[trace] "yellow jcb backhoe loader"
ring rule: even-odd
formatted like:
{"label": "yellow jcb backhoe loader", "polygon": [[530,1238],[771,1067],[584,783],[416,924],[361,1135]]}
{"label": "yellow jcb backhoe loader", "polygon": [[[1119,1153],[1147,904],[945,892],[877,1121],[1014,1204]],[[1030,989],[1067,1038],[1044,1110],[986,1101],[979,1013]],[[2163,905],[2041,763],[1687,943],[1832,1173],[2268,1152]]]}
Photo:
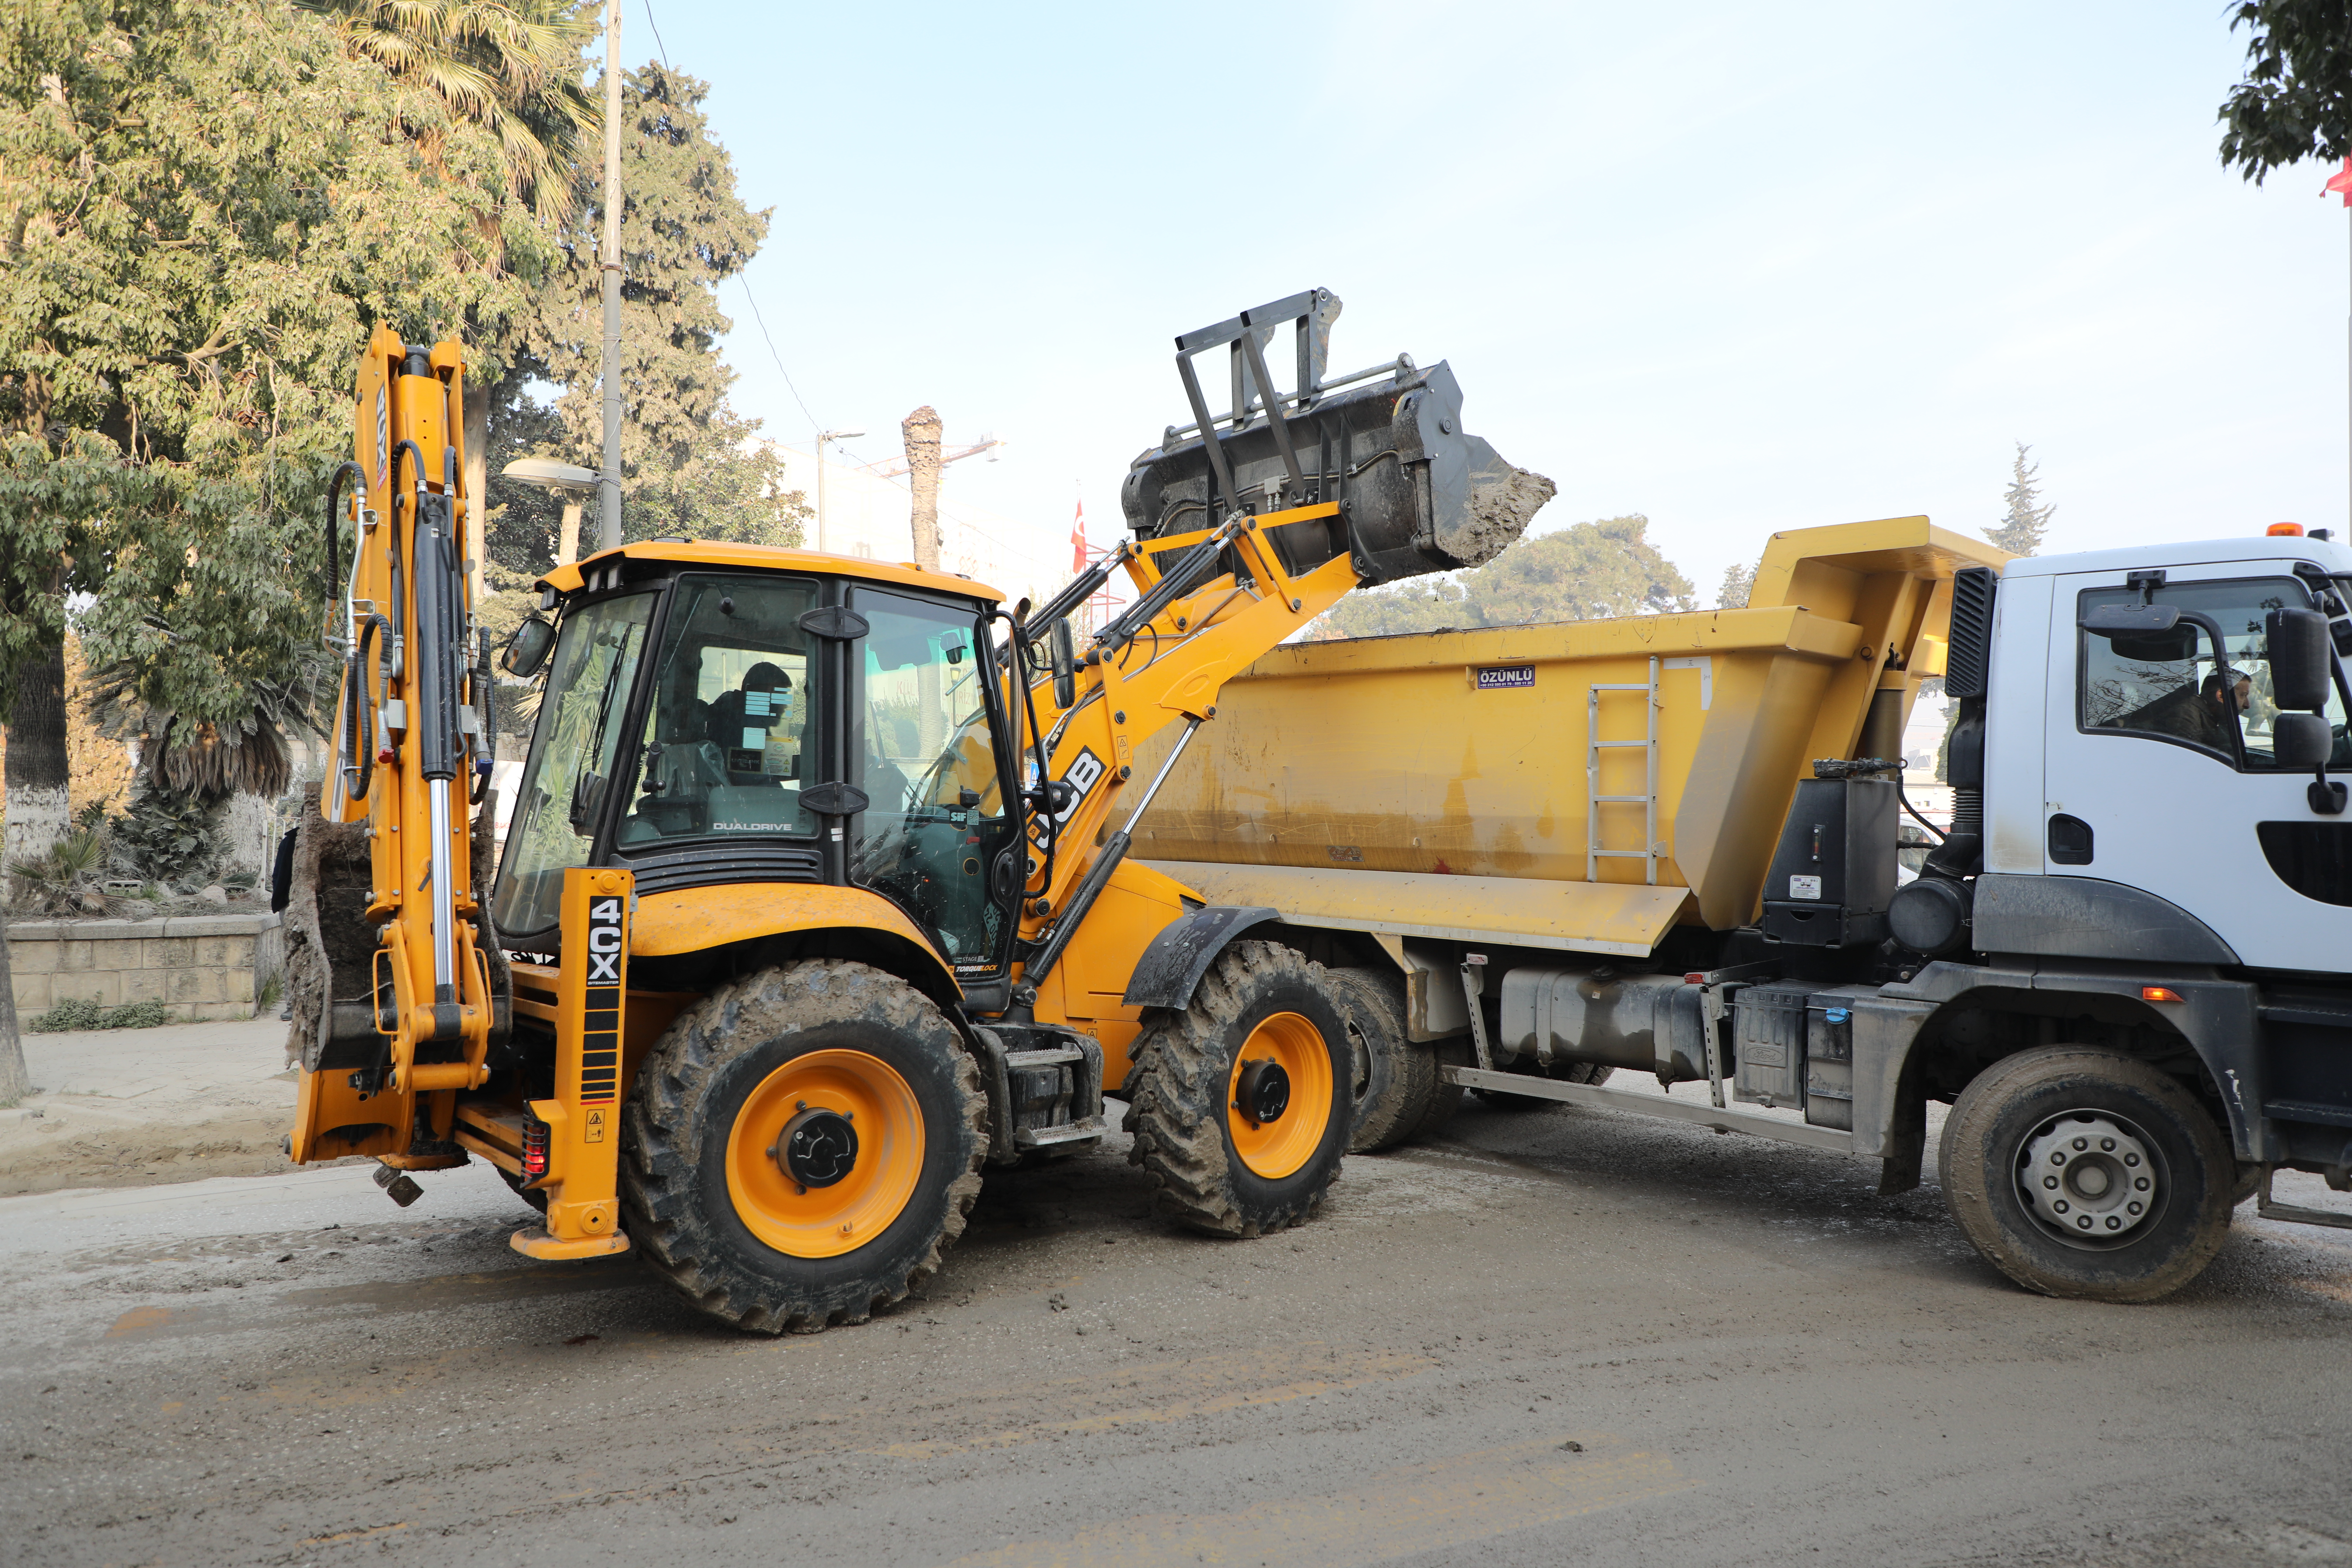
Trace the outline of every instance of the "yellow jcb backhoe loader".
{"label": "yellow jcb backhoe loader", "polygon": [[[1265,908],[1219,907],[1129,858],[1127,829],[1159,783],[1134,774],[1136,747],[1163,728],[1212,719],[1223,682],[1358,586],[1483,562],[1518,536],[1551,489],[1464,433],[1451,370],[1399,359],[1349,376],[1325,374],[1336,297],[1317,289],[1176,340],[1193,422],[1135,460],[1122,499],[1134,538],[1035,611],[961,577],[872,561],[703,541],[635,542],[547,573],[538,609],[500,656],[511,676],[543,679],[537,723],[494,887],[487,887],[489,668],[463,564],[479,500],[461,493],[459,347],[413,350],[379,328],[360,376],[356,456],[328,497],[331,540],[344,479],[357,479],[335,769],[298,842],[289,945],[302,1091],[290,1150],[297,1162],[373,1154],[395,1199],[416,1196],[412,1173],[488,1160],[545,1216],[513,1244],[539,1258],[636,1251],[707,1311],[761,1331],[858,1321],[918,1284],[961,1232],[985,1168],[1067,1154],[1101,1138],[1106,1089],[1129,1101],[1133,1159],[1155,1178],[1161,1212],[1206,1232],[1247,1237],[1306,1219],[1335,1175],[1350,1131],[1355,1057],[1318,967]],[[1135,600],[1079,646],[1068,618],[1122,568]],[[1193,357],[1229,350],[1233,410],[1211,416]],[[1264,351],[1285,323],[1297,339],[1295,389],[1276,392]]]}

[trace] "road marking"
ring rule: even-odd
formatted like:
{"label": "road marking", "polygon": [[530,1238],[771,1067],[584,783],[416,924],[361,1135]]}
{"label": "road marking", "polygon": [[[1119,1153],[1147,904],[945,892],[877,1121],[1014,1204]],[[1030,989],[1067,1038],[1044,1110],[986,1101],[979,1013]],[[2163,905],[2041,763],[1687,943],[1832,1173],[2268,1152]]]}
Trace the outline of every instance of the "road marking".
{"label": "road marking", "polygon": [[1559,1437],[1482,1450],[1383,1471],[1360,1489],[1311,1497],[1272,1500],[1228,1514],[1143,1514],[1084,1531],[1066,1540],[1024,1542],[955,1560],[950,1568],[1150,1568],[1203,1563],[1280,1562],[1289,1568],[1334,1568],[1433,1552],[1694,1488],[1664,1453],[1629,1449],[1614,1436],[1580,1436],[1583,1453],[1568,1452]]}

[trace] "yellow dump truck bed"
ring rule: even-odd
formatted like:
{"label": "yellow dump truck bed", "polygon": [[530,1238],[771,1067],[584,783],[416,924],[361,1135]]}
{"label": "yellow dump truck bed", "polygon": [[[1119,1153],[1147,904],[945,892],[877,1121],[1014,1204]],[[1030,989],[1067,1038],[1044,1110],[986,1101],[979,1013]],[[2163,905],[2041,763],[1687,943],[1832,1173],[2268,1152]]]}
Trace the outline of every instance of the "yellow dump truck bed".
{"label": "yellow dump truck bed", "polygon": [[1894,754],[1921,681],[1941,674],[1954,570],[2009,559],[1988,544],[1908,518],[1779,532],[1769,542],[1747,609],[1294,644],[1274,650],[1225,687],[1218,709],[1140,823],[1135,852],[1218,903],[1267,904],[1318,924],[1388,934],[1508,939],[1520,944],[1621,953],[1647,952],[1677,920],[1728,930],[1756,917],[1763,875],[1796,786],[1814,758]]}

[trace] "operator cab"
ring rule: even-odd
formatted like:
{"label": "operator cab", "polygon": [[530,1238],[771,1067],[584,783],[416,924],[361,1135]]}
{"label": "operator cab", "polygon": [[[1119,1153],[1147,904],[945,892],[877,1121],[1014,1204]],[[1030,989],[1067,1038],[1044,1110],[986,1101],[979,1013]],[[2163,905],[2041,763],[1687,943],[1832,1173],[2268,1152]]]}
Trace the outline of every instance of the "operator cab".
{"label": "operator cab", "polygon": [[1022,882],[1013,741],[1004,717],[1004,645],[988,635],[1000,596],[965,580],[915,569],[751,545],[662,542],[625,547],[547,576],[560,619],[491,904],[501,942],[513,948],[555,950],[563,870],[603,864],[632,869],[638,895],[758,881],[860,887],[888,899],[927,934],[967,989],[1005,976]]}

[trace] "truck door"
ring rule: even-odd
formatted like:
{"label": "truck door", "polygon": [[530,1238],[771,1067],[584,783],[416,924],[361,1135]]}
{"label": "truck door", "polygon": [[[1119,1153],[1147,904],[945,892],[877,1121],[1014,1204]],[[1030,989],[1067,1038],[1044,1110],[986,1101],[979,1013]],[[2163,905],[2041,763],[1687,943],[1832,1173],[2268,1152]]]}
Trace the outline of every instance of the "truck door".
{"label": "truck door", "polygon": [[[2352,823],[2314,813],[2305,794],[2311,773],[2281,771],[2271,756],[2273,703],[2263,616],[2273,607],[2314,607],[2311,593],[2276,561],[2170,568],[2152,601],[2183,612],[2176,630],[2158,636],[2105,637],[2079,629],[2084,612],[2099,605],[2140,604],[2149,592],[2113,572],[2060,575],[2053,596],[2044,779],[2043,872],[2125,883],[2161,896],[2204,921],[2250,965],[2337,972],[2352,938],[2352,861],[2342,841]],[[2345,701],[2340,670],[2327,716],[2344,758]]]}

